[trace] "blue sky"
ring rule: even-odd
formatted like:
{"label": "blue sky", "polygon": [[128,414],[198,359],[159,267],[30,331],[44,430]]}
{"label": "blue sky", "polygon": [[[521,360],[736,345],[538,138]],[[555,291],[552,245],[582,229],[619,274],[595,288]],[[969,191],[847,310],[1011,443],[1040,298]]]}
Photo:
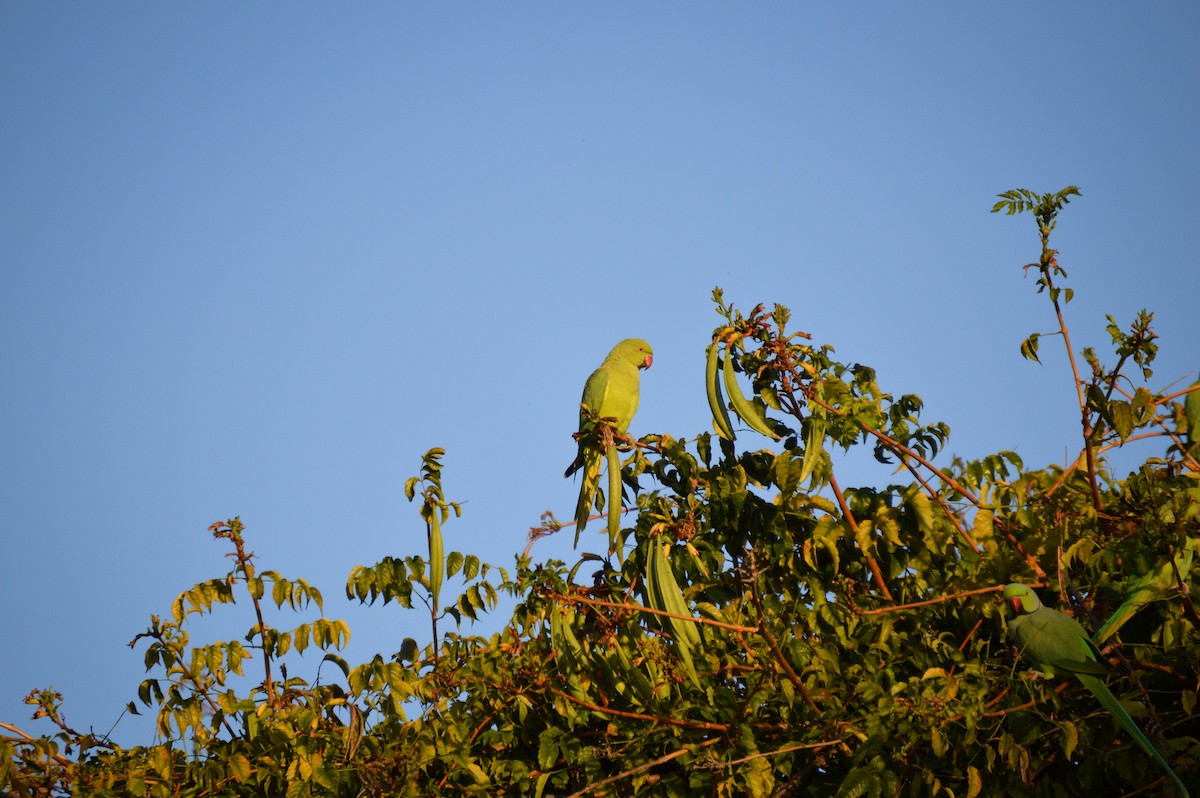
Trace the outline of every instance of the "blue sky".
{"label": "blue sky", "polygon": [[[1076,346],[1105,346],[1104,313],[1127,324],[1143,306],[1156,312],[1162,348],[1154,385],[1191,377],[1196,369],[1200,172],[1198,8],[1190,3],[847,4],[664,2],[645,4],[5,4],[0,10],[0,174],[0,358],[0,525],[0,719],[39,732],[19,699],[36,686],[62,690],[70,723],[106,732],[142,678],[141,654],[125,645],[185,587],[225,570],[224,550],[205,532],[211,522],[240,514],[262,567],[305,578],[325,591],[327,614],[351,623],[353,663],[426,631],[420,613],[349,605],[341,595],[351,567],[423,550],[423,529],[401,490],[429,446],[446,447],[444,489],[466,512],[446,528],[447,546],[508,567],[545,509],[570,517],[576,485],[563,479],[583,381],[617,339],[644,336],[657,351],[631,432],[693,436],[710,425],[699,368],[716,319],[708,296],[716,284],[741,308],[778,301],[793,308],[795,326],[836,347],[842,359],[876,366],[885,391],[923,395],[927,417],[952,425],[951,451],[973,457],[1010,447],[1031,466],[1062,461],[1078,437],[1073,393],[1057,339],[1043,340],[1043,367],[1020,360],[1017,345],[1029,332],[1055,329],[1048,308],[1019,267],[1038,255],[1034,222],[989,214],[998,191],[1082,186],[1055,238],[1077,296],[1068,311]],[[887,479],[864,451],[843,463],[843,485]],[[252,622],[239,605],[197,633],[237,637]],[[534,555],[571,557],[566,537],[539,543]],[[144,723],[122,720],[117,739],[147,741]]]}

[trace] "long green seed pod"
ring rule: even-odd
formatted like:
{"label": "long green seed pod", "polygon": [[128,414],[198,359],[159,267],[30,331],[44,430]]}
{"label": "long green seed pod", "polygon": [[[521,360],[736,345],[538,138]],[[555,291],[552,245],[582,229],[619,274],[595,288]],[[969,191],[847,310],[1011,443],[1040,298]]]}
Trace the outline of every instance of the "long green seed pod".
{"label": "long green seed pod", "polygon": [[721,390],[718,377],[719,361],[719,346],[715,342],[707,348],[706,369],[706,394],[714,422],[714,426],[719,436],[731,441],[735,440],[735,436]]}
{"label": "long green seed pod", "polygon": [[575,612],[572,608],[560,607],[556,610],[561,613],[560,626],[560,633],[564,644],[572,659],[577,663],[584,655],[583,647],[574,633],[573,624]]}
{"label": "long green seed pod", "polygon": [[440,526],[440,509],[436,506],[430,507],[429,524],[430,573],[430,589],[435,608],[438,606],[439,596],[445,573],[445,559],[443,547],[443,541]]}
{"label": "long green seed pod", "polygon": [[608,495],[608,519],[609,551],[618,553],[619,559],[623,559],[623,552],[618,551],[620,532],[620,518],[622,507],[622,486],[620,465],[615,444],[611,444],[607,447]]}
{"label": "long green seed pod", "polygon": [[614,647],[619,666],[627,684],[632,687],[637,699],[643,704],[647,704],[653,700],[653,686],[640,667],[634,664],[626,646],[618,645]]}
{"label": "long green seed pod", "polygon": [[[663,552],[661,541],[656,537],[650,541],[651,549],[648,553],[648,576],[654,603],[660,605],[655,608],[673,615],[689,616],[690,612]],[[675,642],[675,649],[680,661],[692,682],[699,687],[699,680],[691,654],[692,646],[700,643],[699,635],[693,623],[683,618],[669,617],[667,619]]]}
{"label": "long green seed pod", "polygon": [[670,564],[660,546],[656,545],[657,564],[656,573],[659,592],[662,598],[663,605],[662,609],[676,616],[669,619],[677,638],[682,638],[694,645],[701,645],[701,640],[695,623],[684,619],[692,614],[677,582]]}
{"label": "long green seed pod", "polygon": [[812,474],[820,458],[823,447],[823,441],[827,425],[827,421],[824,415],[824,411],[820,411],[820,415],[811,412],[808,421],[809,425],[806,436],[803,463],[799,482],[804,483]]}
{"label": "long green seed pod", "polygon": [[569,646],[567,646],[562,628],[562,611],[560,607],[553,605],[549,607],[548,616],[551,646],[556,653],[562,660],[564,665],[570,663],[571,652]]}
{"label": "long green seed pod", "polygon": [[727,349],[723,365],[723,374],[726,391],[735,412],[754,430],[775,440],[779,440],[779,436],[772,430],[762,412],[751,402],[745,398],[736,380],[732,364],[732,353]]}

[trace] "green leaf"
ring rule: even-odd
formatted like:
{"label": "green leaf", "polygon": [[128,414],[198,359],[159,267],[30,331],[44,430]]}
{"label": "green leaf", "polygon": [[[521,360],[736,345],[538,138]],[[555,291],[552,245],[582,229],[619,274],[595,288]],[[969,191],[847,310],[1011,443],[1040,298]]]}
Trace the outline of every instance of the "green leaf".
{"label": "green leaf", "polygon": [[543,734],[539,737],[537,758],[538,764],[542,769],[547,770],[551,769],[557,763],[560,752],[558,741],[558,735],[552,731]]}
{"label": "green leaf", "polygon": [[326,653],[322,659],[322,662],[331,662],[342,672],[343,676],[348,678],[351,670],[349,664],[341,657],[331,652],[330,653]]}
{"label": "green leaf", "polygon": [[991,551],[994,546],[994,510],[988,507],[981,507],[976,512],[972,524],[972,536],[975,541]]}
{"label": "green leaf", "polygon": [[276,577],[273,582],[272,591],[272,599],[276,606],[281,608],[284,603],[290,600],[290,595],[289,586],[286,580]]}
{"label": "green leaf", "polygon": [[932,505],[928,495],[922,490],[918,489],[911,498],[909,503],[917,519],[919,528],[924,535],[928,535],[934,530],[934,517]]}
{"label": "green leaf", "polygon": [[1022,342],[1020,349],[1022,357],[1026,359],[1041,363],[1038,357],[1038,347],[1040,334],[1034,333]]}
{"label": "green leaf", "polygon": [[474,779],[475,783],[479,785],[485,786],[491,783],[491,779],[483,769],[478,764],[471,762],[466,766]]}
{"label": "green leaf", "polygon": [[236,781],[243,784],[249,783],[252,779],[253,771],[249,759],[244,755],[239,753],[230,756],[228,762],[229,771]]}
{"label": "green leaf", "polygon": [[1070,721],[1059,721],[1057,724],[1063,735],[1062,747],[1064,755],[1069,761],[1078,747],[1079,739],[1079,733],[1074,723]]}
{"label": "green leaf", "polygon": [[881,788],[876,761],[872,760],[869,764],[855,767],[843,780],[836,794],[836,798],[859,798],[865,795],[878,793]]}
{"label": "green leaf", "polygon": [[1132,405],[1128,401],[1114,400],[1108,403],[1109,414],[1114,428],[1123,441],[1131,435],[1134,428],[1134,414]]}
{"label": "green leaf", "polygon": [[786,496],[795,492],[800,485],[804,465],[796,459],[793,452],[785,451],[774,458],[772,469],[772,480],[779,488],[781,493]]}
{"label": "green leaf", "polygon": [[979,769],[972,765],[967,767],[967,779],[968,789],[966,798],[976,798],[981,794],[983,786],[983,782]]}

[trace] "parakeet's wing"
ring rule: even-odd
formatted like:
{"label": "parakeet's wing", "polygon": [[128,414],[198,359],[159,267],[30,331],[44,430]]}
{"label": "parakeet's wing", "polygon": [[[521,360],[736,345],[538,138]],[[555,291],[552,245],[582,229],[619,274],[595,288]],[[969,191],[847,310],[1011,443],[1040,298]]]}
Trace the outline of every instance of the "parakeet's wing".
{"label": "parakeet's wing", "polygon": [[600,412],[606,404],[610,387],[613,381],[613,365],[606,361],[590,375],[585,384],[581,401],[603,418],[604,413]]}
{"label": "parakeet's wing", "polygon": [[[585,528],[587,519],[591,512],[599,481],[601,461],[601,452],[581,440],[579,444],[576,458],[563,475],[567,478],[582,468],[583,472],[575,514],[576,529],[575,540],[577,545],[580,532]],[[603,416],[600,412],[608,397],[612,374],[612,366],[606,361],[590,375],[585,384],[581,401],[591,410]],[[581,409],[579,428],[582,432],[586,419]]]}
{"label": "parakeet's wing", "polygon": [[600,417],[613,417],[616,421],[615,425],[621,433],[627,431],[639,405],[640,381],[637,368],[626,364],[616,364],[611,370],[604,388],[605,392],[601,406]]}
{"label": "parakeet's wing", "polygon": [[1010,625],[1020,648],[1049,677],[1060,671],[1101,675],[1107,672],[1096,660],[1097,652],[1080,624],[1057,610],[1042,607],[1034,612],[1015,619]]}
{"label": "parakeet's wing", "polygon": [[[611,356],[590,375],[584,386],[582,402],[600,418],[615,418],[618,429],[623,432],[627,429],[637,404],[636,400],[638,377],[636,367],[614,361]],[[575,460],[563,475],[568,477],[582,468],[583,474],[576,509],[576,543],[579,534],[585,527],[593,505],[598,487],[603,454],[600,450],[581,441]],[[633,401],[630,407],[630,380],[625,371],[631,372]],[[581,410],[580,423],[581,431],[587,420]]]}
{"label": "parakeet's wing", "polygon": [[[613,370],[607,361],[590,375],[585,384],[581,401],[603,418],[603,413],[599,412],[607,399]],[[564,473],[564,477],[570,477],[583,466],[587,460],[587,453],[585,444],[581,441],[579,445],[576,458],[568,467]],[[578,428],[581,432],[586,419],[581,409]]]}

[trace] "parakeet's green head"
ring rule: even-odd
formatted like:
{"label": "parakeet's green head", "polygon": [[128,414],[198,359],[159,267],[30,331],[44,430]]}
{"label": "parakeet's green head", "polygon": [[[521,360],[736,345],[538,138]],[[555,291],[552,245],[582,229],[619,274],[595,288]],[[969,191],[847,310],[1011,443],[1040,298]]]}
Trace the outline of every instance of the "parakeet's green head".
{"label": "parakeet's green head", "polygon": [[1032,589],[1020,583],[1010,583],[1005,587],[1003,595],[1005,602],[1016,616],[1031,613],[1042,607],[1041,601]]}
{"label": "parakeet's green head", "polygon": [[651,347],[644,339],[630,338],[622,341],[615,346],[606,359],[618,359],[629,363],[640,369],[651,367],[653,360],[653,351]]}

